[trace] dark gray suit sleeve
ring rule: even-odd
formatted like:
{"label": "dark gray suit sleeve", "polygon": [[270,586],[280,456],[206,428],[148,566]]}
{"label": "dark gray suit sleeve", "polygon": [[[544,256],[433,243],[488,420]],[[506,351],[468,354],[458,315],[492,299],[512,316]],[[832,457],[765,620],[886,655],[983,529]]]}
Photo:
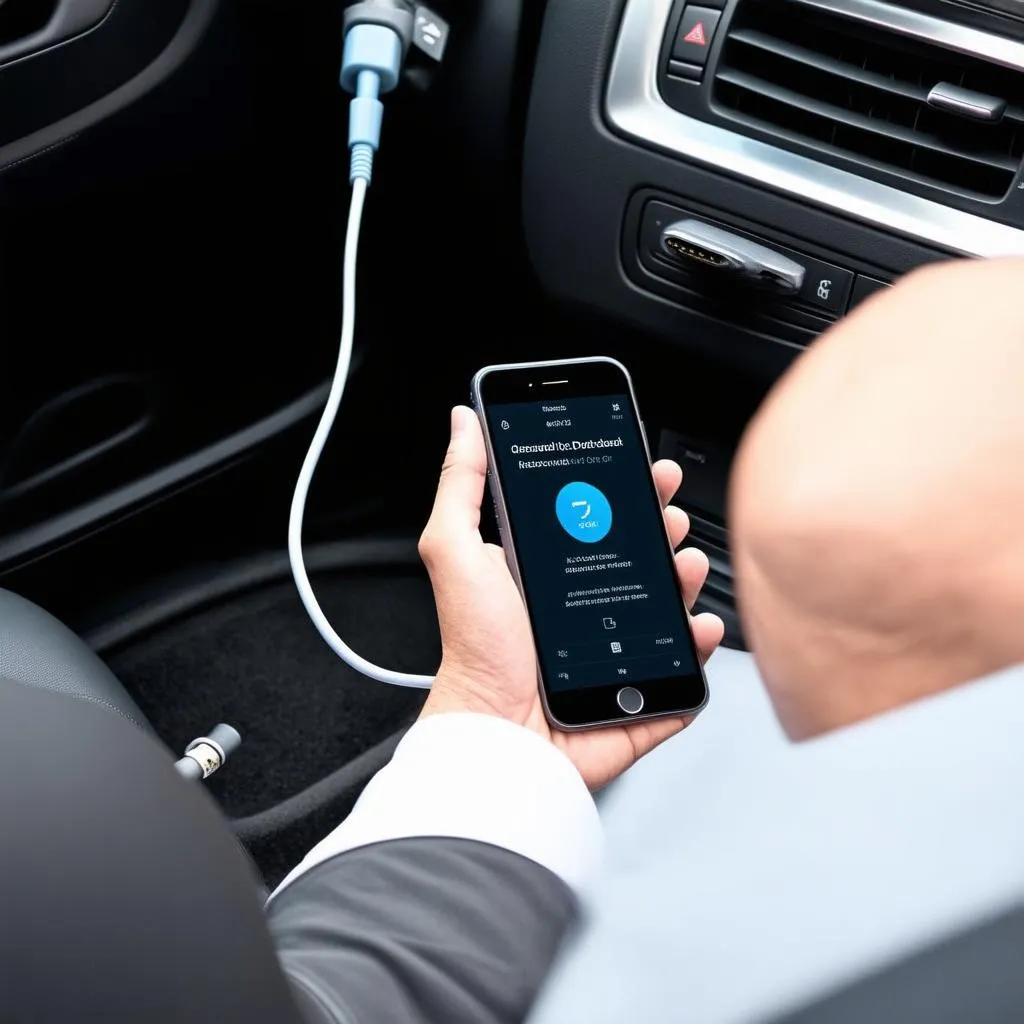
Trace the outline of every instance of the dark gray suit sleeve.
{"label": "dark gray suit sleeve", "polygon": [[506,850],[473,841],[444,838],[417,838],[392,841],[352,850],[322,863],[278,893],[268,909],[269,925],[282,963],[309,1021],[319,1024],[509,1024],[523,1020],[575,915],[576,903],[568,887],[547,869]]}

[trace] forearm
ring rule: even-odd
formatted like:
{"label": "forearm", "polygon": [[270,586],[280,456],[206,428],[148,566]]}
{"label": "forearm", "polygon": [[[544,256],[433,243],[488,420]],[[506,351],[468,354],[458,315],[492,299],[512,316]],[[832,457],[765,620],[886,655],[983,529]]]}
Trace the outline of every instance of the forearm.
{"label": "forearm", "polygon": [[551,964],[559,944],[574,915],[575,900],[567,886],[547,869],[506,850],[466,840],[420,837],[360,848],[322,863],[296,881],[270,908],[270,927],[284,968],[311,1022],[322,1024],[502,1024],[523,1019]]}
{"label": "forearm", "polygon": [[522,1020],[574,915],[573,889],[583,884],[596,863],[602,837],[595,807],[575,768],[554,748],[529,731],[486,715],[441,715],[418,723],[401,743],[391,763],[372,780],[350,817],[313,850],[271,899],[268,918],[282,962],[311,1021],[351,1024],[426,1024],[487,1024]]}

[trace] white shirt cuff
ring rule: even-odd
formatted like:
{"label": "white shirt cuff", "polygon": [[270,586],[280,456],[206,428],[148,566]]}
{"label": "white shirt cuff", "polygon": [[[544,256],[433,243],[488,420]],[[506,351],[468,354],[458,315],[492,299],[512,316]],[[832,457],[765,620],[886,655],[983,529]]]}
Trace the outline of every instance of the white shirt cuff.
{"label": "white shirt cuff", "polygon": [[448,837],[474,840],[501,847],[544,866],[577,891],[589,881],[600,859],[603,837],[596,806],[579,773],[567,757],[535,732],[488,714],[450,713],[429,716],[417,722],[401,740],[390,763],[369,782],[347,819],[321,841],[281,883],[274,895],[302,874],[326,860],[348,850],[388,840],[416,837]]}

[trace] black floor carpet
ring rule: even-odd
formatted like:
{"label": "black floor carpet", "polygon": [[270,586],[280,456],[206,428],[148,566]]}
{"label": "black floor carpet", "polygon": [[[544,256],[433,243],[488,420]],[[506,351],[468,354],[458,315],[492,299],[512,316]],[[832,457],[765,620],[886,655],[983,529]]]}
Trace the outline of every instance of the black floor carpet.
{"label": "black floor carpet", "polygon": [[[289,578],[187,616],[112,653],[106,659],[162,737],[175,752],[219,721],[231,723],[243,734],[242,746],[222,772],[209,780],[208,787],[231,818],[260,812],[339,768],[413,719],[424,698],[423,692],[375,683],[353,672],[326,647],[309,622]],[[425,575],[412,569],[354,570],[313,576],[319,602],[340,635],[359,653],[380,664],[403,671],[430,673],[438,666],[440,648],[433,602]]]}

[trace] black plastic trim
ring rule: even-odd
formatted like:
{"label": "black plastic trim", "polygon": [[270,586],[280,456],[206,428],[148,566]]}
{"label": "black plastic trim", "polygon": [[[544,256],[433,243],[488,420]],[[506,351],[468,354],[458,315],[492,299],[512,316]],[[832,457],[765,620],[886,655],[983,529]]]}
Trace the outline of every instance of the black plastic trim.
{"label": "black plastic trim", "polygon": [[79,110],[129,81],[158,56],[174,36],[188,9],[188,0],[118,0],[104,19],[82,35],[9,63],[0,64],[0,146],[11,143]]}
{"label": "black plastic trim", "polygon": [[190,485],[240,459],[262,444],[315,414],[325,403],[330,384],[324,383],[305,393],[286,406],[253,424],[193,454],[84,505],[0,539],[0,569],[5,571],[21,566],[110,522],[136,511],[174,491]]}
{"label": "black plastic trim", "polygon": [[0,147],[0,176],[9,174],[29,161],[65,145],[105,120],[139,100],[177,72],[196,49],[213,23],[222,0],[189,0],[188,8],[174,35],[156,58],[141,71],[122,85],[81,109],[27,135]]}
{"label": "black plastic trim", "polygon": [[92,31],[104,22],[122,0],[58,0],[50,18],[40,29],[22,37],[11,40],[0,47],[0,67],[38,54],[70,41]]}

